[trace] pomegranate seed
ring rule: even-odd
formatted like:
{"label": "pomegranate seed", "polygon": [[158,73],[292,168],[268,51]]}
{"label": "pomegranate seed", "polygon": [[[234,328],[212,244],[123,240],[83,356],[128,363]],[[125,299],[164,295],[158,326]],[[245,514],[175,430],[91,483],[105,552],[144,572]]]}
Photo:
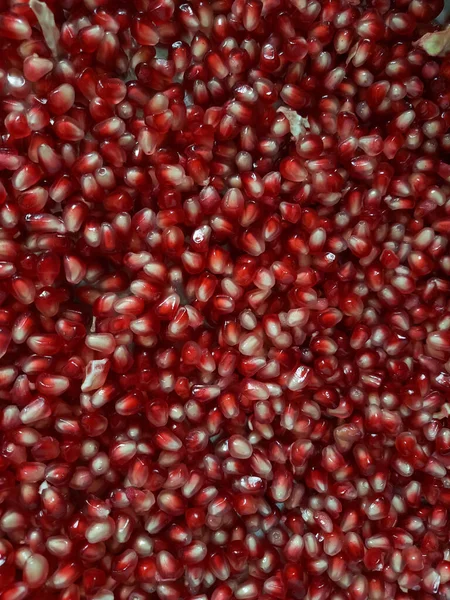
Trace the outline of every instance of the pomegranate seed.
{"label": "pomegranate seed", "polygon": [[32,32],[31,28],[27,20],[19,16],[12,14],[5,13],[0,16],[0,32],[5,38],[15,40],[26,40],[31,38]]}

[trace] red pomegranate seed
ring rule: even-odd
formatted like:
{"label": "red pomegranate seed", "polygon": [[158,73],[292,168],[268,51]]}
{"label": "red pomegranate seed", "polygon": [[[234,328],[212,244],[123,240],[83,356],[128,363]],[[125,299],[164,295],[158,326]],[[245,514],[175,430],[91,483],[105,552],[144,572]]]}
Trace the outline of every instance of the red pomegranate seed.
{"label": "red pomegranate seed", "polygon": [[26,40],[30,38],[32,34],[31,28],[28,22],[25,18],[13,14],[3,13],[0,17],[0,33],[6,38],[14,40]]}

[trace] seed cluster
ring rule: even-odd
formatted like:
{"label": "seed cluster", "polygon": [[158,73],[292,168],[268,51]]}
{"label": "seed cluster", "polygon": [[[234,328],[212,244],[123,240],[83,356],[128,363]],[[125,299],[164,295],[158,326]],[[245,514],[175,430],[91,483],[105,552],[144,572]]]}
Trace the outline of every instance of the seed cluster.
{"label": "seed cluster", "polygon": [[450,31],[433,24],[443,7],[442,0],[177,0],[0,0],[0,600],[448,600],[450,596],[450,227]]}

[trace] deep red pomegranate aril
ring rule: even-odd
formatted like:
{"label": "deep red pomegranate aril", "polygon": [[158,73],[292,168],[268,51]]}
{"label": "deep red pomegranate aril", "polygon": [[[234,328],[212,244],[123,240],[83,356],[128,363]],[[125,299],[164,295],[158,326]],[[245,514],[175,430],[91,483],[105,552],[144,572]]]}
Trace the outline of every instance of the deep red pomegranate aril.
{"label": "deep red pomegranate aril", "polygon": [[450,283],[450,28],[440,24],[443,0],[352,0],[192,0],[191,4],[165,0],[40,0],[0,2],[0,109],[3,126],[0,153],[0,600],[179,600],[425,600],[450,598],[450,548],[448,530],[450,503]]}

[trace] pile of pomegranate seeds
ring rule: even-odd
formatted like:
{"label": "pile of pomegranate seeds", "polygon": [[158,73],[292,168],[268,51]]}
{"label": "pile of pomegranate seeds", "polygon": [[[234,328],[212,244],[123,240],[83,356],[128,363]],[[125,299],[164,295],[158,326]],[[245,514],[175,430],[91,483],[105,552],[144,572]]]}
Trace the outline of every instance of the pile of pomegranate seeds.
{"label": "pile of pomegranate seeds", "polygon": [[0,177],[0,600],[81,600],[429,600],[450,598],[450,32],[434,24],[443,0],[196,0],[183,4],[167,0],[0,0]]}

